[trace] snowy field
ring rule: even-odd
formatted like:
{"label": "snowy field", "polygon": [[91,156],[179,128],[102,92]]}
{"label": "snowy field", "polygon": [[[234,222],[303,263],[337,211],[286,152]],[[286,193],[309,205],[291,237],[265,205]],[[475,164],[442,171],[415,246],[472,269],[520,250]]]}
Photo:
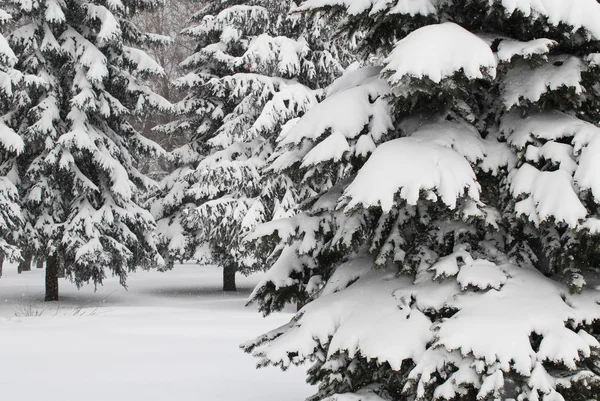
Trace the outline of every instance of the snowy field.
{"label": "snowy field", "polygon": [[61,280],[61,303],[43,304],[43,270],[36,270],[17,275],[15,266],[5,265],[4,276],[0,281],[0,391],[2,400],[118,401],[183,400],[220,401],[300,401],[314,392],[305,382],[303,369],[292,369],[284,373],[275,368],[255,369],[256,360],[238,349],[240,343],[288,321],[292,315],[284,313],[265,318],[254,309],[244,307],[247,296],[260,277],[256,275],[246,278],[238,275],[238,293],[228,294],[221,293],[221,272],[218,268],[180,265],[168,273],[142,272],[130,276],[128,290],[123,289],[115,279],[110,279],[94,293],[93,286],[85,287],[80,291],[67,281]]}

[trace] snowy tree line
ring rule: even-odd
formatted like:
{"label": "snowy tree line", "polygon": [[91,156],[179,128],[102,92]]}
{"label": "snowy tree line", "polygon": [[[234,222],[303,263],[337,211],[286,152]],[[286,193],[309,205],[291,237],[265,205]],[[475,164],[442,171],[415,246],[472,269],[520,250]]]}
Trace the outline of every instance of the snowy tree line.
{"label": "snowy tree line", "polygon": [[[449,400],[591,400],[600,397],[600,126],[600,4],[595,0],[291,0],[212,1],[198,5],[182,33],[189,48],[181,64],[165,72],[152,48],[175,49],[169,37],[142,32],[135,23],[159,14],[134,15],[162,7],[158,0],[115,0],[84,2],[56,0],[1,2],[0,71],[0,204],[0,251],[4,260],[46,260],[47,300],[58,299],[58,276],[61,272],[79,284],[100,284],[109,271],[125,283],[128,272],[138,268],[169,269],[175,261],[188,260],[222,265],[224,290],[235,290],[235,274],[269,269],[249,299],[266,315],[293,303],[301,308],[289,323],[243,345],[261,364],[281,367],[311,361],[307,380],[319,386],[314,401]],[[165,116],[154,133],[185,140],[169,154],[139,131],[159,115]],[[158,183],[140,171],[140,161],[146,156],[167,158],[174,168]]]}

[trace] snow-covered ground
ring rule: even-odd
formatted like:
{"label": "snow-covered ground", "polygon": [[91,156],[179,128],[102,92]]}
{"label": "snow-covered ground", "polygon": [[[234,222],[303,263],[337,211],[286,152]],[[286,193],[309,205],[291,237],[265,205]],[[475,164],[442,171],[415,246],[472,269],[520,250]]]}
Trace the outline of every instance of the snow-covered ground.
{"label": "snow-covered ground", "polygon": [[67,281],[61,280],[61,303],[43,304],[43,269],[17,275],[15,266],[4,267],[4,275],[0,281],[0,399],[30,401],[42,399],[46,401],[146,401],[157,400],[184,401],[188,400],[217,401],[299,401],[310,395],[314,390],[305,383],[303,369],[290,369],[286,374],[275,368],[255,369],[256,360],[239,349],[238,344],[288,321],[291,315],[285,312],[264,319],[255,309],[244,307],[247,296],[260,277],[238,277],[239,292],[227,295],[220,291],[221,272],[218,268],[192,265],[179,265],[168,273],[140,272],[130,276],[128,290],[123,289],[114,278],[109,279],[95,293],[92,285],[79,291]]}

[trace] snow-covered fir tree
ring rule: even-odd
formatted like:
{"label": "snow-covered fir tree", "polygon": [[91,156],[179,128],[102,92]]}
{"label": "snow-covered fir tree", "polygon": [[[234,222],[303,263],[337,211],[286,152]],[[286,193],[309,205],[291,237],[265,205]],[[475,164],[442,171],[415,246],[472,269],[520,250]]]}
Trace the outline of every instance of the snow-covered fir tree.
{"label": "snow-covered fir tree", "polygon": [[270,168],[297,171],[297,191],[317,192],[297,216],[260,225],[248,238],[272,258],[272,267],[250,297],[267,314],[291,302],[308,302],[289,323],[242,346],[260,359],[260,364],[284,367],[310,360],[309,381],[320,386],[312,400],[342,401],[423,400],[588,400],[600,398],[600,293],[598,286],[600,251],[600,127],[600,4],[595,0],[382,0],[309,0],[299,7],[307,12],[320,11],[341,19],[340,31],[359,44],[363,58],[373,65],[346,73],[328,89],[326,100],[309,110],[285,135]]}
{"label": "snow-covered fir tree", "polygon": [[[0,31],[0,278],[2,274],[2,266],[5,260],[16,261],[20,256],[18,245],[18,237],[23,221],[18,191],[15,185],[19,180],[15,170],[16,162],[16,156],[23,151],[24,144],[21,138],[7,123],[14,108],[14,101],[13,92],[17,85],[22,84],[25,77],[12,67],[18,62],[7,40]],[[12,17],[0,7],[0,30]]]}
{"label": "snow-covered fir tree", "polygon": [[160,0],[83,1],[45,0],[33,2],[25,0],[11,0],[9,9],[18,27],[7,36],[17,59],[16,67],[24,73],[39,77],[34,83],[22,86],[16,95],[18,108],[6,123],[22,137],[26,148],[18,159],[19,190],[25,210],[25,228],[21,245],[25,252],[34,253],[46,259],[46,300],[58,300],[58,275],[61,270],[79,285],[90,282],[101,284],[108,271],[120,278],[121,283],[125,284],[127,273],[139,267],[164,266],[164,262],[157,252],[154,234],[155,223],[150,213],[139,205],[141,191],[156,185],[136,169],[136,158],[143,152],[163,152],[158,146],[140,136],[129,123],[131,118],[154,109],[170,110],[171,104],[150,90],[143,80],[150,75],[162,73],[162,68],[143,51],[144,46],[166,42],[166,38],[141,32],[130,21],[135,12],[160,6]]}
{"label": "snow-covered fir tree", "polygon": [[259,223],[294,213],[297,197],[291,190],[292,183],[288,176],[271,173],[262,169],[271,154],[280,131],[318,102],[322,89],[343,71],[338,50],[333,41],[327,41],[329,30],[322,18],[289,14],[296,6],[293,1],[258,0],[210,2],[192,18],[197,23],[183,32],[197,40],[196,51],[181,64],[190,72],[175,83],[189,93],[179,105],[180,118],[161,129],[171,133],[181,133],[192,136],[191,143],[173,152],[179,168],[164,180],[161,192],[154,201],[152,210],[159,223],[159,232],[163,234],[163,244],[173,259],[189,259],[223,266],[224,290],[235,290],[235,273],[252,271],[258,264],[241,239]]}

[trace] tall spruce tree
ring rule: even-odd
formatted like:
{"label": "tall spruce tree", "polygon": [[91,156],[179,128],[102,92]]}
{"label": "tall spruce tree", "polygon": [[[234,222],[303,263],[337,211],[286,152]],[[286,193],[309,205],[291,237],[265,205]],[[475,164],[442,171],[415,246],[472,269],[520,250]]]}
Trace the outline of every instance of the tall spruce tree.
{"label": "tall spruce tree", "polygon": [[161,6],[158,0],[89,1],[49,0],[33,2],[22,0],[10,0],[10,10],[18,26],[8,37],[18,61],[16,67],[24,73],[39,77],[36,85],[23,86],[17,96],[22,106],[7,122],[23,139],[26,149],[18,158],[19,189],[26,209],[22,247],[24,251],[41,255],[46,259],[46,301],[58,300],[58,276],[61,270],[78,285],[89,282],[101,284],[108,270],[125,284],[127,273],[139,267],[164,266],[164,262],[157,252],[154,235],[155,223],[150,213],[140,206],[140,191],[156,185],[136,169],[136,158],[143,152],[163,152],[158,146],[140,136],[129,123],[130,119],[153,108],[168,110],[171,106],[169,102],[152,92],[143,80],[150,75],[163,73],[161,67],[144,52],[144,46],[166,42],[164,37],[140,32],[131,22],[132,15],[138,11]]}
{"label": "tall spruce tree", "polygon": [[[0,278],[2,274],[2,268],[5,260],[16,261],[20,256],[20,251],[18,247],[19,235],[23,220],[18,193],[16,186],[18,179],[15,168],[17,155],[23,151],[24,145],[22,138],[6,123],[15,108],[14,104],[16,99],[13,95],[16,86],[24,83],[25,77],[12,67],[18,62],[7,40],[0,31]],[[7,12],[0,8],[0,30],[12,18]]]}
{"label": "tall spruce tree", "polygon": [[322,19],[303,15],[290,15],[295,5],[292,1],[257,0],[237,1],[210,2],[193,17],[198,24],[183,31],[197,41],[196,51],[181,64],[190,72],[176,82],[188,94],[179,105],[180,118],[161,129],[171,133],[183,132],[192,135],[191,143],[173,152],[179,168],[163,181],[161,192],[154,201],[152,210],[159,223],[159,232],[163,233],[163,244],[173,259],[189,259],[223,266],[223,290],[235,290],[235,275],[237,271],[247,272],[257,268],[257,262],[241,239],[259,223],[293,213],[297,200],[288,177],[269,174],[262,169],[272,152],[279,132],[317,103],[321,88],[331,82],[342,70],[335,44],[327,40],[329,30]]}
{"label": "tall spruce tree", "polygon": [[278,150],[281,159],[297,161],[281,168],[298,170],[297,189],[319,193],[294,217],[261,225],[249,237],[263,253],[271,255],[272,267],[250,297],[265,314],[282,308],[287,302],[308,302],[289,323],[242,346],[260,358],[260,364],[285,367],[310,360],[309,382],[320,386],[313,400],[343,401],[422,400],[587,400],[600,398],[600,292],[598,288],[600,245],[600,158],[600,4],[595,0],[414,0],[308,0],[300,7],[308,12],[323,11],[341,20],[340,31],[359,43],[364,58],[374,65],[345,74],[329,88],[327,99],[310,110],[288,131]]}

